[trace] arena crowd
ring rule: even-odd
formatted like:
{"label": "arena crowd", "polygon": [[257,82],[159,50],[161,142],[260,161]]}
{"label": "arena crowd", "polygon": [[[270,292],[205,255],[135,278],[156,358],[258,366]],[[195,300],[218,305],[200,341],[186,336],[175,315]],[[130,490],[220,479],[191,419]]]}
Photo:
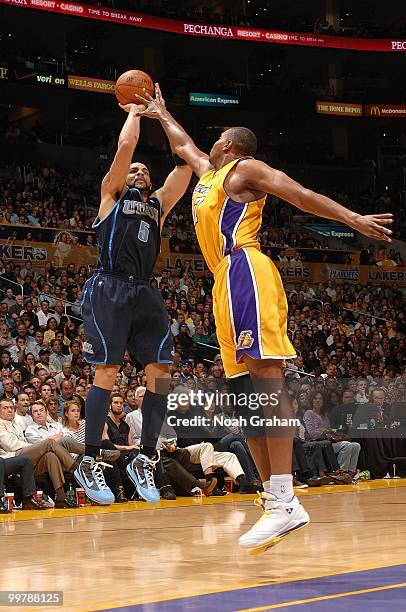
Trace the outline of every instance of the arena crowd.
{"label": "arena crowd", "polygon": [[[322,484],[349,484],[359,479],[382,477],[392,470],[392,458],[405,455],[403,435],[406,419],[405,298],[396,284],[384,288],[331,281],[314,285],[301,281],[286,285],[289,304],[288,334],[299,357],[287,365],[286,380],[298,421],[294,450],[295,486],[318,486]],[[93,377],[93,367],[83,361],[81,349],[85,339],[80,312],[82,291],[90,272],[86,267],[71,264],[59,269],[50,261],[40,268],[31,263],[6,261],[1,267],[2,296],[0,306],[0,455],[7,491],[14,488],[23,508],[57,506],[62,508],[74,506],[72,472],[83,449],[84,433],[84,402]],[[174,499],[176,495],[224,495],[231,487],[250,494],[261,486],[242,430],[233,419],[218,425],[217,413],[234,416],[234,406],[195,407],[191,404],[175,410],[181,417],[201,414],[207,418],[202,426],[190,429],[179,424],[162,432],[160,442],[160,460],[157,465],[157,481],[163,499]],[[195,275],[189,261],[179,272],[160,270],[150,282],[161,290],[166,305],[175,347],[171,372],[173,393],[216,389],[221,395],[227,392],[212,309],[213,276],[207,271],[200,277]],[[142,368],[127,354],[113,390],[109,415],[105,430],[101,459],[112,467],[106,467],[106,478],[118,501],[134,499],[135,494],[124,468],[138,450],[142,419],[142,401],[146,379]],[[11,473],[19,472],[24,487],[14,487],[6,463],[14,462]],[[39,486],[47,494],[40,499],[33,494]],[[31,470],[31,485],[27,487],[27,472]],[[4,495],[4,487],[0,478],[0,495]],[[23,294],[19,293],[17,285],[23,285]]]}

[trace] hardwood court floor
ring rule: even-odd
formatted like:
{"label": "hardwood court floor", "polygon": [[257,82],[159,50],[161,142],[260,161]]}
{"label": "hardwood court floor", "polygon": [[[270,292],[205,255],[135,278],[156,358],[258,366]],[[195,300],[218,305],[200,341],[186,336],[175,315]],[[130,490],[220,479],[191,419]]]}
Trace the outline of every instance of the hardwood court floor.
{"label": "hardwood court floor", "polygon": [[[406,480],[361,483],[355,486],[326,487],[299,492],[311,517],[311,525],[264,554],[251,557],[237,547],[237,538],[259,517],[259,510],[251,503],[254,496],[230,495],[223,498],[198,499],[181,498],[174,502],[162,502],[155,507],[142,503],[131,503],[104,508],[92,507],[69,511],[22,512],[0,518],[0,590],[19,590],[64,591],[63,610],[75,612],[114,609],[124,605],[126,610],[208,610],[277,609],[302,611],[353,610],[385,610],[391,597],[399,597],[400,588],[404,606],[391,609],[406,609],[406,515]],[[368,593],[369,603],[356,607],[363,592]],[[20,610],[61,610],[61,608],[26,608]],[[328,607],[340,601],[344,607]],[[348,592],[352,605],[345,603]],[[160,601],[162,604],[137,606]]]}

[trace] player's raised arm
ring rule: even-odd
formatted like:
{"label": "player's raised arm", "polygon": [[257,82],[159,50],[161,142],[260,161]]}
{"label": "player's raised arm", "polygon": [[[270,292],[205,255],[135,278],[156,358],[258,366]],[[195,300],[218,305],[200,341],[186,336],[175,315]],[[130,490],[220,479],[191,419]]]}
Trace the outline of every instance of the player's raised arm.
{"label": "player's raised arm", "polygon": [[162,206],[161,228],[166,217],[170,211],[183,196],[188,188],[193,171],[191,167],[186,164],[180,164],[169,174],[164,184],[160,189],[156,190],[156,194],[160,201]]}
{"label": "player's raised arm", "polygon": [[305,212],[344,223],[363,234],[374,239],[390,242],[392,231],[385,226],[393,223],[393,215],[389,213],[365,215],[361,215],[348,209],[331,199],[323,195],[306,188],[282,172],[274,169],[259,160],[246,160],[239,165],[238,172],[246,187],[264,193],[270,193],[287,201]]}
{"label": "player's raised arm", "polygon": [[147,109],[139,112],[139,115],[159,120],[169,140],[173,152],[187,162],[187,163],[199,177],[206,172],[212,167],[210,163],[208,155],[198,149],[194,142],[184,129],[173,117],[166,109],[165,102],[158,84],[155,84],[155,99],[150,96],[147,92],[142,100]]}
{"label": "player's raised arm", "polygon": [[119,105],[129,114],[119,135],[117,150],[110,168],[103,180],[101,187],[102,203],[105,196],[110,195],[114,200],[118,194],[120,194],[125,184],[134,151],[138,142],[140,130],[140,118],[138,112],[145,107],[133,104],[129,104],[124,106]]}

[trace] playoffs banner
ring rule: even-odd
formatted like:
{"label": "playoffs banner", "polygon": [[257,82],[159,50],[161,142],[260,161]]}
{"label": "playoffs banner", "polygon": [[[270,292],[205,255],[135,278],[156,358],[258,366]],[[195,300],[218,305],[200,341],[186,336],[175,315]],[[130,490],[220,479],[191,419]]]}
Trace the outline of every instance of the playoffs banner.
{"label": "playoffs banner", "polygon": [[35,9],[79,17],[124,24],[132,26],[194,36],[202,36],[221,39],[246,40],[259,42],[343,49],[365,51],[402,52],[406,51],[406,40],[354,38],[315,34],[266,30],[240,26],[226,26],[210,24],[191,23],[178,20],[157,17],[103,7],[94,6],[78,3],[65,3],[52,0],[0,0],[1,3],[19,7]]}

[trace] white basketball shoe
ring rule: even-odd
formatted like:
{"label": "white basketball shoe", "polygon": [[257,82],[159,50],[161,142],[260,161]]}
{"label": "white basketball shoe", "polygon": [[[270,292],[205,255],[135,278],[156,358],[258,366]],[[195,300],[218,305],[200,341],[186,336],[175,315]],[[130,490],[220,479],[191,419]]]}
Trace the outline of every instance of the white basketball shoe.
{"label": "white basketball shoe", "polygon": [[292,500],[288,502],[282,500],[269,493],[263,492],[260,496],[254,503],[263,507],[263,515],[248,532],[241,536],[239,540],[239,545],[247,549],[249,554],[254,555],[264,552],[277,544],[285,537],[296,531],[305,527],[310,521],[309,516],[304,508],[300,503],[297,497],[293,496]]}

